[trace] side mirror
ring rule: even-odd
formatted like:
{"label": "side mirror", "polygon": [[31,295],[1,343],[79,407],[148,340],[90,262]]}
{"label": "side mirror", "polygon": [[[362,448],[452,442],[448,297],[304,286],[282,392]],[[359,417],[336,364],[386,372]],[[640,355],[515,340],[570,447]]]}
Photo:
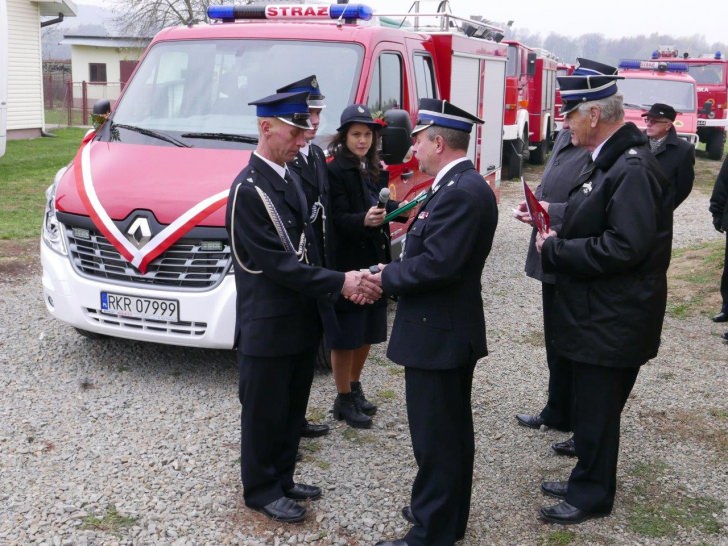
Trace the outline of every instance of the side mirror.
{"label": "side mirror", "polygon": [[527,75],[531,76],[535,75],[536,71],[536,64],[537,54],[533,52],[528,53],[527,60]]}
{"label": "side mirror", "polygon": [[390,165],[401,164],[410,149],[412,142],[412,127],[409,113],[401,109],[390,109],[385,112],[383,116],[384,120],[388,125],[381,130],[381,158],[386,164]]}
{"label": "side mirror", "polygon": [[710,115],[710,114],[712,110],[712,104],[710,101],[706,101],[703,105],[702,109],[699,113],[706,115]]}
{"label": "side mirror", "polygon": [[92,113],[95,115],[106,115],[110,113],[111,109],[111,102],[107,99],[101,99],[94,103]]}

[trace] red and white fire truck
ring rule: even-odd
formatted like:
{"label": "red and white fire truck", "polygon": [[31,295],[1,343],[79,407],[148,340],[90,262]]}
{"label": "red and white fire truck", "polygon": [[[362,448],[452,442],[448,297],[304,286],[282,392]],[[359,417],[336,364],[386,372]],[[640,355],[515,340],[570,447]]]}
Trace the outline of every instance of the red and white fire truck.
{"label": "red and white fire truck", "polygon": [[696,82],[688,73],[687,65],[681,62],[628,60],[620,60],[618,73],[626,79],[618,81],[619,91],[624,95],[625,120],[633,122],[642,130],[646,128],[642,115],[655,103],[662,103],[670,105],[676,110],[677,115],[674,126],[679,137],[696,144],[698,139],[697,132],[698,123]]}
{"label": "red and white fire truck", "polygon": [[[564,115],[560,113],[562,102],[558,82],[558,78],[555,85],[554,114],[554,132],[553,139],[555,140],[557,134],[562,128],[564,119]],[[559,77],[568,76],[572,74],[575,68],[575,65],[563,63],[558,63],[557,67],[556,76]]]}
{"label": "red and white fire truck", "polygon": [[[98,103],[94,111],[108,115],[103,127],[86,138],[73,162],[59,171],[49,187],[41,243],[44,300],[50,314],[88,336],[106,335],[152,342],[208,348],[231,348],[235,321],[235,285],[223,215],[231,181],[247,163],[257,141],[255,109],[247,104],[301,78],[316,73],[327,102],[318,136],[324,145],[336,130],[342,109],[353,102],[367,103],[372,111],[383,111],[391,129],[383,143],[383,157],[388,158],[392,198],[410,199],[431,185],[432,177],[420,172],[411,152],[410,131],[420,97],[445,98],[486,121],[472,132],[469,155],[485,179],[496,189],[500,182],[507,46],[490,38],[502,39],[501,29],[441,13],[418,13],[414,23],[398,29],[382,22],[364,5],[307,6],[286,4],[258,6],[214,6],[208,14],[219,22],[164,29],[153,39],[116,104]],[[392,233],[395,242],[405,234],[404,224],[393,224]]]}
{"label": "red and white fire truck", "polygon": [[508,46],[508,66],[506,78],[505,114],[503,130],[503,165],[507,168],[509,178],[520,177],[524,161],[528,160],[534,164],[544,164],[554,129],[554,103],[555,99],[557,62],[554,56],[544,50],[531,48],[516,41],[504,41]]}
{"label": "red and white fire truck", "polygon": [[[723,156],[728,120],[728,61],[719,51],[712,54],[705,54],[698,57],[691,57],[688,53],[684,53],[680,56],[679,61],[686,64],[690,75],[694,78],[697,84],[698,110],[698,127],[697,132],[699,141],[705,143],[707,156],[711,159],[720,160]],[[661,46],[652,55],[653,59],[666,61],[678,59],[678,50],[673,46]]]}

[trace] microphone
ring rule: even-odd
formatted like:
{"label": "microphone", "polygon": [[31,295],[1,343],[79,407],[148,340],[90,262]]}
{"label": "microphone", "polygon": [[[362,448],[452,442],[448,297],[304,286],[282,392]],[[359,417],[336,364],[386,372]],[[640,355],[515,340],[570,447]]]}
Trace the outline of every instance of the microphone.
{"label": "microphone", "polygon": [[380,190],[378,198],[377,208],[381,209],[385,207],[390,198],[390,190],[386,187]]}

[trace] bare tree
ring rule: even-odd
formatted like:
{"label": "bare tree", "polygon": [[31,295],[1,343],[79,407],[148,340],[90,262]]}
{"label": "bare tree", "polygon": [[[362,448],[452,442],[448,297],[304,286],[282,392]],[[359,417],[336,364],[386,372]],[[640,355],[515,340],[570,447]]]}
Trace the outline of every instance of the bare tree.
{"label": "bare tree", "polygon": [[220,0],[116,0],[114,5],[115,21],[122,34],[148,37],[153,35],[163,28],[176,25],[190,25],[195,23],[207,21],[206,11],[209,5],[219,3]]}

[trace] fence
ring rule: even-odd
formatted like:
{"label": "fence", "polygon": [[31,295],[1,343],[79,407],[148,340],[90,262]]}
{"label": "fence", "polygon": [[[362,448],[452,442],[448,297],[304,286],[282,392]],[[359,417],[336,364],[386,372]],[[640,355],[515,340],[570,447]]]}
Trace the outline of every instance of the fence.
{"label": "fence", "polygon": [[98,83],[92,82],[74,82],[68,79],[64,79],[62,74],[45,74],[44,79],[44,101],[46,126],[85,126],[91,124],[90,117],[94,103],[101,99],[108,99],[113,103],[120,94],[122,86],[117,82]]}

